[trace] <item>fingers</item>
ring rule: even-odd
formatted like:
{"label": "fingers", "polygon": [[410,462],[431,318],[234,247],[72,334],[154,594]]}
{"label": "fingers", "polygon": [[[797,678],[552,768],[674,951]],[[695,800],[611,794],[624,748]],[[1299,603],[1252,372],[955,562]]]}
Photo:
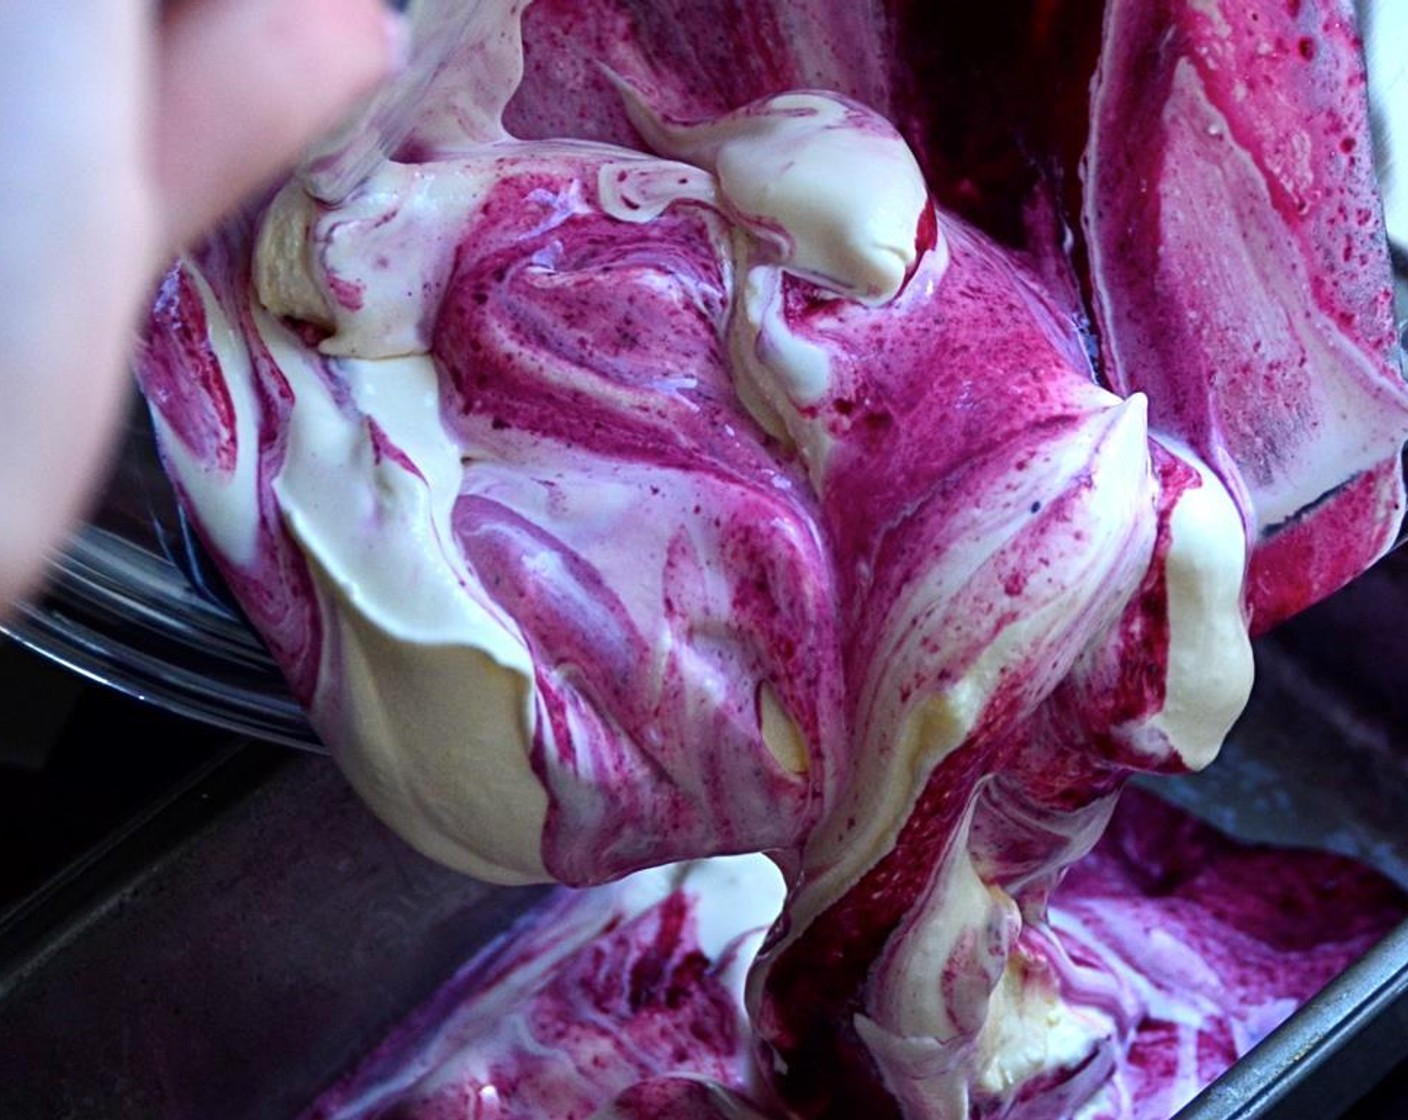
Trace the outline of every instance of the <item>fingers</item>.
{"label": "fingers", "polygon": [[398,66],[404,38],[400,23],[383,0],[186,0],[169,6],[159,46],[155,154],[156,177],[165,212],[168,244],[181,245],[200,233],[243,198],[292,163],[311,140],[334,124]]}
{"label": "fingers", "polygon": [[153,35],[151,0],[55,0],[40,7],[0,4],[0,275],[0,576],[0,609],[33,589],[46,555],[78,516],[97,483],[129,385],[124,369],[136,315],[163,255],[202,232],[251,191],[294,161],[301,149],[392,72],[403,48],[400,26],[382,0],[170,0],[162,6],[160,34]]}
{"label": "fingers", "polygon": [[128,385],[122,366],[135,312],[157,263],[157,219],[144,168],[149,30],[144,4],[55,1],[41,7],[0,4],[0,242],[0,577],[0,607],[32,589],[47,555],[80,511],[102,466]]}

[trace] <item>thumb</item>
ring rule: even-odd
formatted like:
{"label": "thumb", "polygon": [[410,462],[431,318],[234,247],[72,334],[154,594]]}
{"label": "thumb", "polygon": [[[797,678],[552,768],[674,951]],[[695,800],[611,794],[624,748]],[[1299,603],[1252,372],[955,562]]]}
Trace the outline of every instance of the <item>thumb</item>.
{"label": "thumb", "polygon": [[168,245],[181,245],[196,236],[247,195],[293,162],[315,137],[332,126],[399,66],[407,37],[400,19],[383,0],[183,0],[167,8],[159,44],[155,147],[156,180],[162,197]]}

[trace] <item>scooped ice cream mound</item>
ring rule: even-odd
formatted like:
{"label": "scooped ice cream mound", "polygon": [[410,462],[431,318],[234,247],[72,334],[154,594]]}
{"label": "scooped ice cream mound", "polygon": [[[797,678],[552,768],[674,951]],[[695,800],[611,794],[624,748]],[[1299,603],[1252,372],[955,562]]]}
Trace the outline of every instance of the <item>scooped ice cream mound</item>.
{"label": "scooped ice cream mound", "polygon": [[[492,880],[595,885],[673,861],[762,851],[782,870],[787,900],[746,980],[746,1024],[770,1106],[796,1116],[1045,1116],[1122,1105],[1109,1092],[1133,1038],[1104,986],[1067,981],[1081,931],[1050,920],[1051,892],[1100,836],[1129,773],[1196,769],[1211,761],[1252,685],[1249,637],[1353,578],[1392,542],[1403,508],[1400,453],[1408,427],[1353,20],[1344,4],[1017,3],[980,18],[908,3],[435,2],[416,8],[418,51],[409,80],[261,206],[172,269],[158,294],[141,371],[170,473],[211,553],[347,776],[375,811],[428,855]],[[656,1081],[678,1062],[621,1066],[639,1085],[614,1105],[622,1116],[734,1108],[701,1081]],[[730,1064],[696,1071],[737,1089]]]}

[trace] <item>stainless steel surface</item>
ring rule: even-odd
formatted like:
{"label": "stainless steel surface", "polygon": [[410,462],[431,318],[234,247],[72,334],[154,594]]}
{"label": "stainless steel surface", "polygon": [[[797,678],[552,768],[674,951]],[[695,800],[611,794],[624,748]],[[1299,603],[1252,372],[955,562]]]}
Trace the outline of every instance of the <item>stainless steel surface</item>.
{"label": "stainless steel surface", "polygon": [[[1406,923],[1383,940],[1375,949],[1339,976],[1287,1023],[1179,1113],[1177,1120],[1334,1120],[1403,1059],[1408,1030],[1408,927]],[[1402,1113],[1408,1113],[1408,1102],[1403,1102]]]}
{"label": "stainless steel surface", "polygon": [[497,934],[538,897],[538,891],[493,889],[432,864],[405,847],[369,816],[326,760],[292,752],[232,748],[160,812],[0,925],[0,1118],[27,1120],[288,1120],[349,1063],[371,1048],[404,1012],[431,992],[468,954]]}

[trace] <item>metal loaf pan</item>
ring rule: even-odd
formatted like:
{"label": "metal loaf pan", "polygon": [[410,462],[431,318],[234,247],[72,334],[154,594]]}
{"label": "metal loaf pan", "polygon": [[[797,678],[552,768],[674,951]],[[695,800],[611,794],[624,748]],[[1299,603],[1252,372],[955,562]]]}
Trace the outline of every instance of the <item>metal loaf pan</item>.
{"label": "metal loaf pan", "polygon": [[[10,1120],[289,1120],[466,958],[538,899],[537,891],[490,888],[440,869],[410,851],[369,816],[324,758],[232,742],[231,749],[146,821],[68,874],[0,926],[0,1116]],[[1154,788],[1239,836],[1353,853],[1408,887],[1408,749],[1396,730],[1408,725],[1408,663],[1398,657],[1400,620],[1408,619],[1408,552],[1259,646],[1260,675],[1254,702],[1219,761],[1201,776],[1157,782]],[[1335,1117],[1408,1051],[1408,926],[1396,931],[1184,1111],[1182,1120]]]}

